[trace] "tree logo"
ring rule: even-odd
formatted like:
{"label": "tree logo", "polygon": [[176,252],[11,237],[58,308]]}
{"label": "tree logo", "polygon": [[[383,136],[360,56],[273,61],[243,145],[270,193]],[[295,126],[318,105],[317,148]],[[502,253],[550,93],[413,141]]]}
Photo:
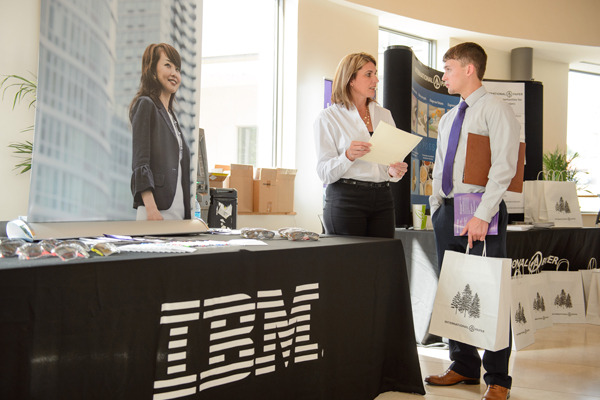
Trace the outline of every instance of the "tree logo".
{"label": "tree logo", "polygon": [[524,313],[524,309],[521,304],[520,301],[517,308],[517,309],[515,313],[515,322],[520,324],[523,325],[527,323],[527,320]]}
{"label": "tree logo", "polygon": [[533,301],[533,310],[539,312],[545,312],[546,310],[544,299],[538,292],[535,299]]}
{"label": "tree logo", "polygon": [[556,211],[559,212],[567,214],[571,214],[571,210],[568,201],[566,201],[562,198],[564,197],[560,197],[560,200],[556,203],[555,208]]}
{"label": "tree logo", "polygon": [[560,294],[556,296],[554,303],[554,305],[558,307],[569,308],[573,308],[573,306],[570,294],[565,293],[564,289],[562,289]]}
{"label": "tree logo", "polygon": [[454,308],[456,313],[460,312],[466,317],[468,313],[469,318],[480,318],[480,309],[481,311],[480,299],[477,293],[473,295],[471,290],[469,284],[467,284],[464,289],[462,295],[459,291],[453,298],[451,304],[451,308]]}

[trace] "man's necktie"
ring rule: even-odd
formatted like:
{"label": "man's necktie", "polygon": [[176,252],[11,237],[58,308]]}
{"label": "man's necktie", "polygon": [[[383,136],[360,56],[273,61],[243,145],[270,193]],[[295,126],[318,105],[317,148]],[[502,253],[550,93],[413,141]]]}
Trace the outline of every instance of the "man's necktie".
{"label": "man's necktie", "polygon": [[446,155],[443,168],[442,187],[443,192],[447,195],[449,195],[453,187],[453,166],[462,126],[465,114],[465,111],[468,106],[466,102],[464,101],[460,103],[458,111],[451,128]]}

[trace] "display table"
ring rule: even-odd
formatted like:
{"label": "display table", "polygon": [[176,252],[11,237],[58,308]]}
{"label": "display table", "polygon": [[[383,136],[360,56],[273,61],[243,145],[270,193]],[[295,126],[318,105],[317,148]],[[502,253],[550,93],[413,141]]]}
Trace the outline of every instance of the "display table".
{"label": "display table", "polygon": [[[0,258],[0,392],[5,398],[68,399],[253,399],[374,399],[380,392],[393,391],[424,393],[415,341],[403,248],[400,240],[338,237],[325,237],[317,242],[268,241],[268,246],[204,248],[188,255],[124,253],[104,258],[65,262],[55,259],[24,261]],[[224,240],[205,235],[203,239]]]}
{"label": "display table", "polygon": [[[597,268],[597,263],[600,258],[600,228],[555,228],[549,229],[522,231],[507,231],[507,249],[508,257],[513,259],[512,268],[513,275],[519,273],[528,274],[543,270],[575,270],[591,268]],[[435,296],[439,274],[437,263],[437,255],[433,231],[417,231],[410,229],[396,229],[395,237],[402,241],[406,256],[416,337],[419,343],[427,342],[427,333]]]}

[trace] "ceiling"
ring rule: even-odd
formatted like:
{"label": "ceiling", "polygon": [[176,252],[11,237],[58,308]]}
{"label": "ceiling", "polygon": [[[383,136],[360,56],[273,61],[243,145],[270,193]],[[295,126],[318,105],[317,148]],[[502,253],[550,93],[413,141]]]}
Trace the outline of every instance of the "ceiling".
{"label": "ceiling", "polygon": [[381,26],[422,37],[440,41],[452,38],[477,42],[485,48],[487,47],[508,52],[515,48],[522,47],[530,47],[534,49],[533,57],[550,61],[570,64],[570,68],[595,73],[600,73],[600,47],[587,46],[537,41],[490,35],[434,24],[383,12],[378,12]]}

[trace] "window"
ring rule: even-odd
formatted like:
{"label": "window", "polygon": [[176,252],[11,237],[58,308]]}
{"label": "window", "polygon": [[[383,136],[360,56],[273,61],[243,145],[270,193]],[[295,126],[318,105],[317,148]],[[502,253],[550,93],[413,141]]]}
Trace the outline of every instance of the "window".
{"label": "window", "polygon": [[[378,76],[380,80],[379,86],[380,90],[383,86],[384,68],[384,53],[387,47],[399,45],[410,47],[413,51],[419,61],[430,67],[435,68],[435,59],[436,43],[435,41],[411,35],[386,28],[380,27],[379,32],[378,71]],[[377,100],[382,103],[383,98]],[[380,91],[378,94],[384,92]]]}
{"label": "window", "polygon": [[598,153],[600,146],[600,128],[597,121],[600,121],[600,99],[597,95],[600,91],[600,75],[571,70],[569,74],[568,103],[567,150],[570,159],[576,152],[580,155],[572,162],[576,168],[585,173],[577,175],[584,189],[579,191],[581,211],[597,213],[600,208],[600,200],[597,196],[600,192],[600,157]]}
{"label": "window", "polygon": [[248,127],[238,127],[238,136],[237,149],[238,147],[237,163],[241,164],[256,165],[257,146],[256,139],[256,126],[250,126]]}
{"label": "window", "polygon": [[244,163],[260,167],[273,167],[276,117],[277,45],[277,31],[280,0],[233,0],[225,2],[220,0],[203,0],[201,88],[199,126],[205,130],[209,169],[216,164]]}

